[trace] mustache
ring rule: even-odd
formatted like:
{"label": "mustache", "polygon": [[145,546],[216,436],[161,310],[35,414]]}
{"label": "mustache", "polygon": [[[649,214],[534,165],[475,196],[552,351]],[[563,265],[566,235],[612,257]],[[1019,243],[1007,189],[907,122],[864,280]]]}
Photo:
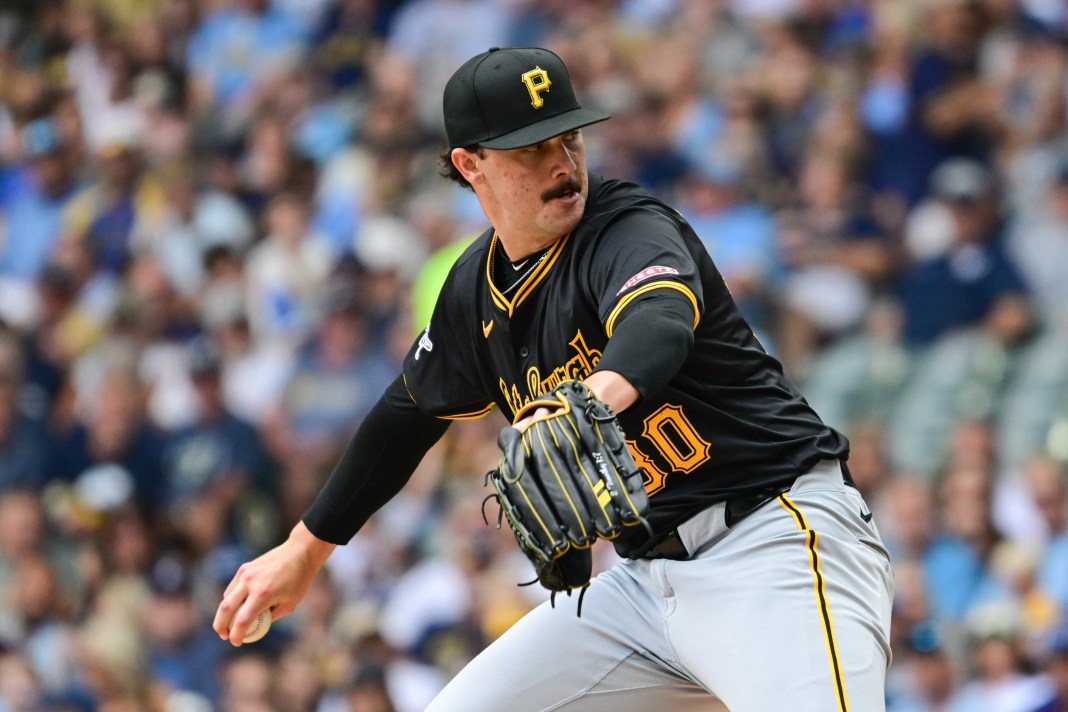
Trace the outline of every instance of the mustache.
{"label": "mustache", "polygon": [[571,176],[560,185],[544,192],[541,197],[546,202],[550,200],[563,197],[571,193],[578,193],[581,189],[581,182],[577,176]]}

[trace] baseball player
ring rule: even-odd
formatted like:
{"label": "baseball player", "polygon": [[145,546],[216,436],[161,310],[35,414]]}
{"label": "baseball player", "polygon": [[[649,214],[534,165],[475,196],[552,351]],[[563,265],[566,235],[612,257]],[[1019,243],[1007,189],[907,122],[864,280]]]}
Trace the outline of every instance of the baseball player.
{"label": "baseball player", "polygon": [[[848,477],[846,439],[821,421],[752,334],[702,243],[679,213],[635,185],[587,173],[581,128],[609,117],[579,106],[561,58],[542,48],[490,49],[460,66],[444,89],[448,175],[474,191],[491,225],[460,257],[447,278],[430,323],[412,346],[399,376],[356,432],[328,483],[287,541],[241,568],[225,592],[213,627],[235,644],[264,607],[277,617],[292,612],[334,546],[347,542],[376,510],[396,493],[451,420],[484,417],[495,405],[510,420],[526,405],[566,381],[580,380],[618,415],[630,452],[644,472],[649,527],[631,527],[613,543],[625,560],[592,580],[578,616],[574,597],[537,607],[454,677],[430,706],[432,712],[459,711],[707,709],[714,694],[733,712],[882,710],[885,672],[890,660],[889,636],[892,572],[870,511]],[[547,413],[544,409],[514,425],[520,430]]]}

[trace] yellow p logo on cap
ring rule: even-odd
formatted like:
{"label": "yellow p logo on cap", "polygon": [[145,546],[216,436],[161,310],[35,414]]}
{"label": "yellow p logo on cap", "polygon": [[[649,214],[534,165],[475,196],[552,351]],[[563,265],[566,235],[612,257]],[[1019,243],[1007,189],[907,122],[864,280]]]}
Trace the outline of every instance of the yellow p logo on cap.
{"label": "yellow p logo on cap", "polygon": [[546,71],[537,66],[534,69],[526,72],[521,75],[521,80],[526,87],[530,95],[532,104],[534,108],[541,108],[544,104],[544,100],[539,96],[543,92],[548,91],[552,83]]}

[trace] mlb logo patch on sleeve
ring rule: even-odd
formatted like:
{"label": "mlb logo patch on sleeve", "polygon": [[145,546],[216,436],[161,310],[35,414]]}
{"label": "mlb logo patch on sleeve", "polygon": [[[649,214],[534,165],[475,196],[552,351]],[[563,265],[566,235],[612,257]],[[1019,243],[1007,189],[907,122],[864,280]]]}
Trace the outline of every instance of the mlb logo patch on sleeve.
{"label": "mlb logo patch on sleeve", "polygon": [[664,266],[651,266],[639,272],[628,280],[617,293],[617,296],[639,283],[652,277],[668,274],[673,275],[677,275],[680,273],[676,269]]}

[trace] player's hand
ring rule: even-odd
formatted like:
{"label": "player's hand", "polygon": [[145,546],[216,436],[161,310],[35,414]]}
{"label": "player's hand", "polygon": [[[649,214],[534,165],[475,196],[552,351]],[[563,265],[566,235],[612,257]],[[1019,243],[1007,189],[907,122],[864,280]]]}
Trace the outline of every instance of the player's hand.
{"label": "player's hand", "polygon": [[241,566],[225,590],[213,623],[213,628],[223,639],[227,639],[235,646],[240,646],[245,633],[263,609],[271,609],[272,619],[276,620],[291,613],[307,593],[318,571],[337,545],[315,538],[301,521],[294,529],[286,541],[257,558]]}
{"label": "player's hand", "polygon": [[[584,382],[600,400],[604,401],[616,413],[622,412],[635,403],[640,397],[639,391],[623,376],[617,372],[604,370],[596,372],[587,377]],[[511,425],[520,432],[525,431],[533,422],[547,418],[560,408],[538,408],[530,415]]]}
{"label": "player's hand", "polygon": [[549,417],[552,413],[560,409],[537,408],[533,413],[517,422],[512,426],[520,432],[525,431],[532,423]]}

